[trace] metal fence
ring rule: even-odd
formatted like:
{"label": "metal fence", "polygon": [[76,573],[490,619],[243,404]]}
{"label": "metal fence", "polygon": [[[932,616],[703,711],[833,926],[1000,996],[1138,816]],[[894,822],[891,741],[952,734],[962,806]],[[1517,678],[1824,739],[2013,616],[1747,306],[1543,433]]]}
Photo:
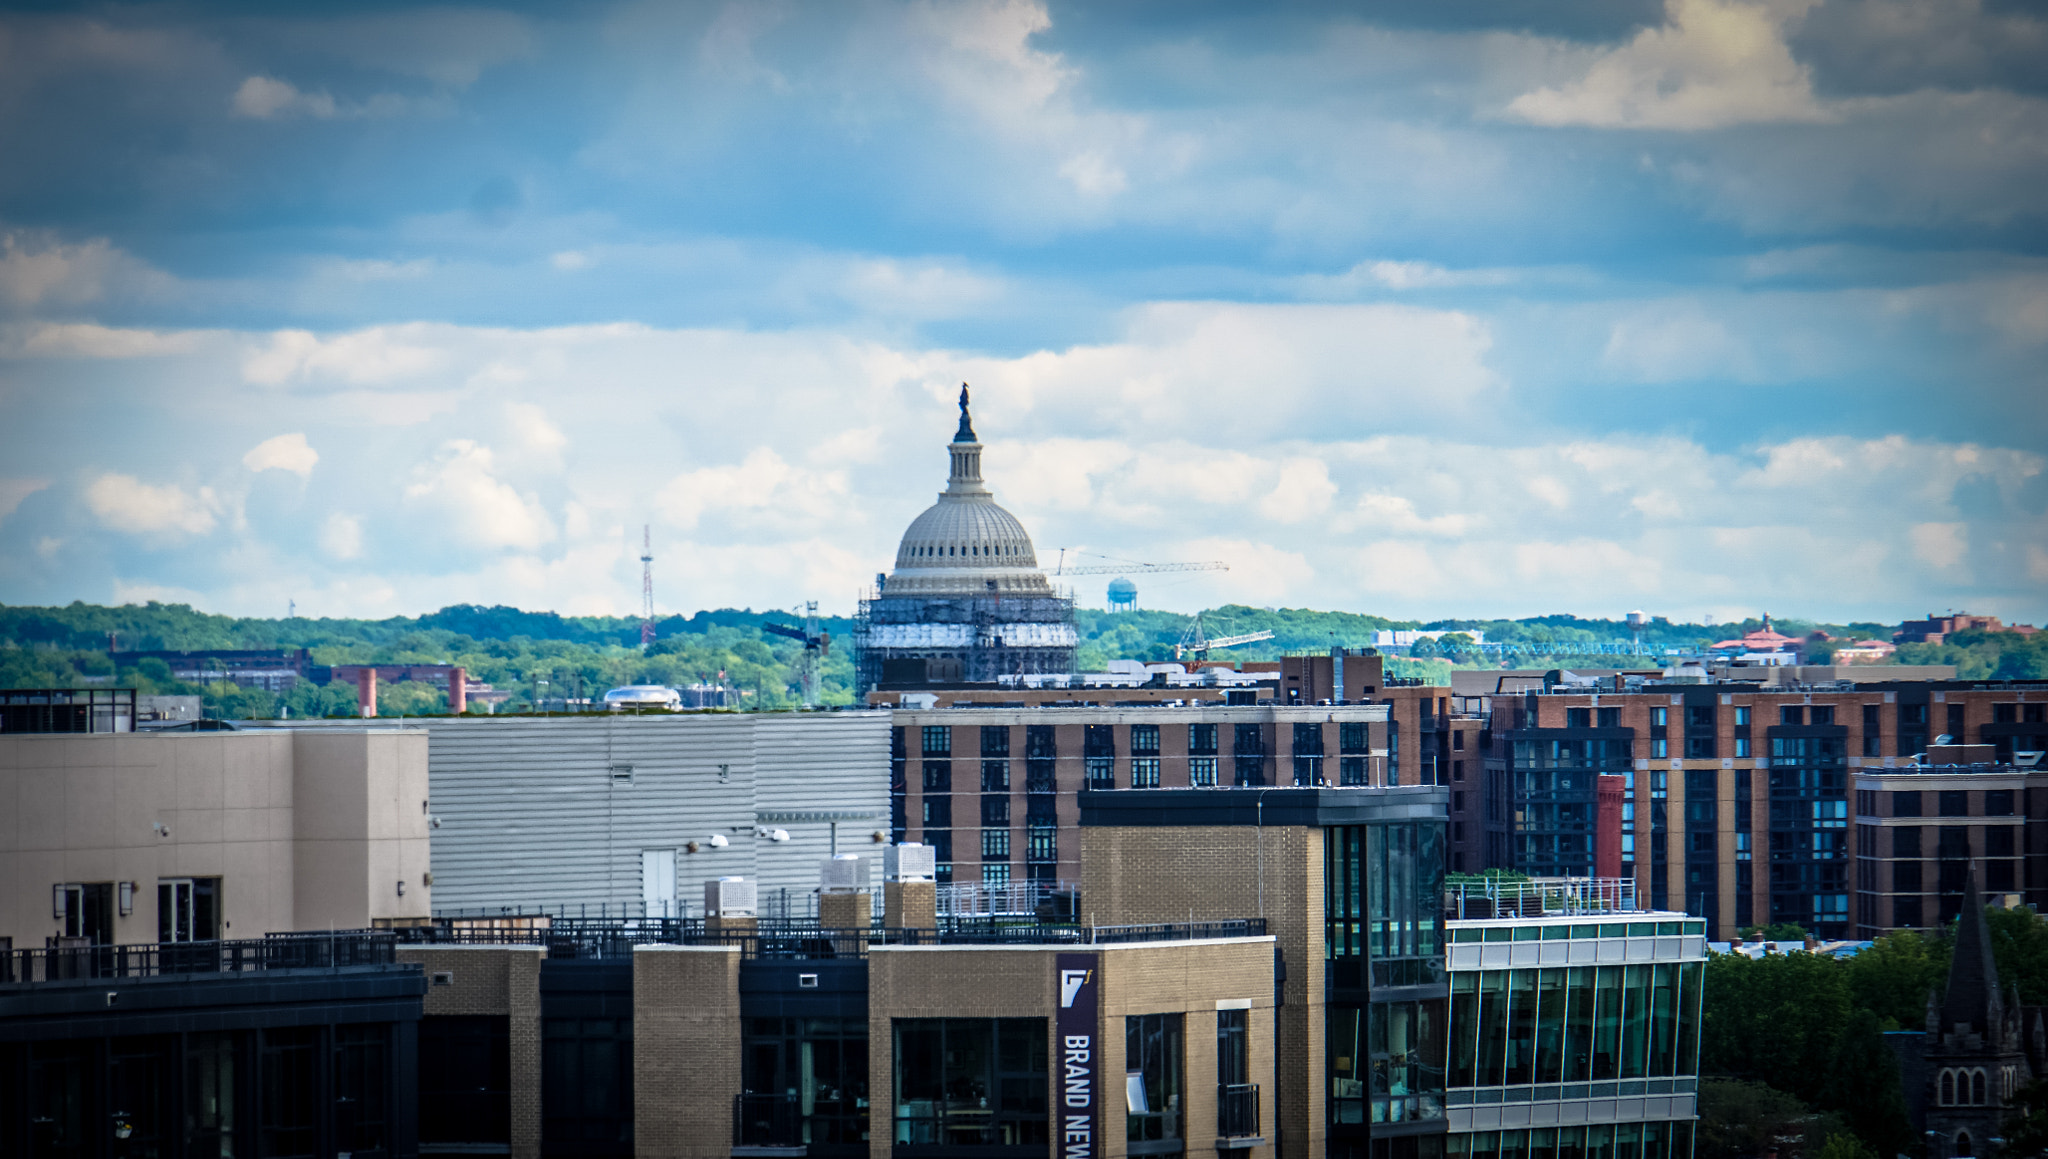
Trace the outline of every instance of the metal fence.
{"label": "metal fence", "polygon": [[337,931],[328,933],[279,935],[258,939],[130,945],[73,945],[0,951],[0,984],[26,984],[81,979],[137,978],[176,975],[237,973],[286,969],[322,969],[393,964],[398,938],[389,931]]}
{"label": "metal fence", "polygon": [[322,969],[393,964],[399,948],[414,946],[539,946],[553,959],[615,959],[629,957],[638,945],[736,946],[744,959],[859,959],[876,946],[1009,945],[1025,946],[1115,944],[1264,936],[1264,919],[1115,926],[1089,926],[1048,921],[984,919],[946,923],[934,928],[831,928],[800,920],[758,919],[752,922],[709,923],[702,919],[587,919],[558,917],[512,925],[503,920],[453,921],[396,929],[277,935],[249,940],[110,946],[86,945],[0,951],[0,986],[71,980],[230,973],[284,969]]}
{"label": "metal fence", "polygon": [[1636,884],[1633,878],[1537,878],[1521,880],[1485,879],[1445,883],[1445,914],[1454,919],[1561,916],[1602,913],[1639,912]]}
{"label": "metal fence", "polygon": [[1224,1138],[1238,1138],[1255,1137],[1260,1134],[1260,1088],[1258,1084],[1219,1084],[1217,1097],[1218,1115],[1218,1135]]}
{"label": "metal fence", "polygon": [[938,885],[935,890],[937,913],[940,917],[1009,916],[1035,915],[1043,905],[1052,903],[1056,895],[1072,895],[1078,888],[1069,882],[1035,882],[1027,881],[995,885],[972,882]]}

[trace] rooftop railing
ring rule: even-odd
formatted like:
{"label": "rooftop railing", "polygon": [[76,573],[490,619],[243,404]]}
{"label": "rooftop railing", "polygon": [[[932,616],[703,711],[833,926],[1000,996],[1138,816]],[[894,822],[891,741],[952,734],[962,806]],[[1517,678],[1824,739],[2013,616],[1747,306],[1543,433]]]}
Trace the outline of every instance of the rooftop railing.
{"label": "rooftop railing", "polygon": [[1265,919],[1103,926],[988,917],[930,928],[834,928],[792,920],[615,919],[595,920],[554,917],[516,925],[490,921],[441,921],[431,925],[393,929],[274,935],[263,939],[136,945],[82,945],[0,951],[0,987],[80,980],[235,974],[269,970],[365,967],[396,964],[399,949],[437,946],[540,946],[550,959],[593,960],[629,958],[636,947],[651,945],[734,946],[747,959],[823,960],[864,958],[876,946],[946,946],[951,945],[1080,946],[1201,940],[1266,935]]}
{"label": "rooftop railing", "polygon": [[1479,919],[1521,917],[1534,917],[1641,912],[1634,878],[1538,878],[1522,880],[1487,879],[1445,883],[1445,914],[1452,919]]}
{"label": "rooftop railing", "polygon": [[396,961],[397,935],[386,931],[338,931],[327,933],[284,934],[258,939],[126,945],[69,945],[0,951],[0,986],[91,979],[141,978],[178,975],[235,974],[276,970],[328,969],[388,965]]}

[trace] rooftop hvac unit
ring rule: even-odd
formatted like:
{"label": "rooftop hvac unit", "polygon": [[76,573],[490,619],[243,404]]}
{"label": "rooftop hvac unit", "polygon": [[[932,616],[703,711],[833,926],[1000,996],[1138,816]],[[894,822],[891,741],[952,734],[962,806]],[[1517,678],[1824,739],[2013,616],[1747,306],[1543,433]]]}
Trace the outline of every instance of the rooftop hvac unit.
{"label": "rooftop hvac unit", "polygon": [[929,881],[935,877],[936,864],[934,847],[917,843],[903,843],[886,848],[884,871],[885,880],[898,881]]}
{"label": "rooftop hvac unit", "polygon": [[705,911],[707,916],[728,917],[751,917],[757,915],[757,883],[744,877],[726,876],[705,882]]}
{"label": "rooftop hvac unit", "polygon": [[863,892],[869,888],[869,860],[853,854],[844,854],[821,861],[820,868],[821,892],[830,894]]}

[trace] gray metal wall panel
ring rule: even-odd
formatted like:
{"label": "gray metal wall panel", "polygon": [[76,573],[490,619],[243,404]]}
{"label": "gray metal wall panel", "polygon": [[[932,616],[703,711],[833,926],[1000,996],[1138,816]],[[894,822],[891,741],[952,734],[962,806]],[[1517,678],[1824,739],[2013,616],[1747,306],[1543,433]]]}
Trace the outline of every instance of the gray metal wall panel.
{"label": "gray metal wall panel", "polygon": [[[887,711],[813,714],[407,718],[404,726],[428,728],[430,810],[443,824],[431,832],[436,911],[544,906],[637,911],[641,900],[641,852],[700,842],[703,853],[678,856],[677,891],[692,913],[701,912],[703,881],[725,874],[757,878],[764,903],[786,889],[795,913],[810,909],[819,861],[828,855],[829,824],[776,822],[793,840],[778,844],[752,837],[758,816],[824,810],[874,813],[878,819],[839,826],[842,852],[880,851],[865,835],[887,827],[889,722]],[[632,785],[614,785],[612,767],[631,765]],[[297,727],[363,727],[363,721],[293,723]],[[704,840],[716,832],[729,838],[729,846],[712,852]]]}

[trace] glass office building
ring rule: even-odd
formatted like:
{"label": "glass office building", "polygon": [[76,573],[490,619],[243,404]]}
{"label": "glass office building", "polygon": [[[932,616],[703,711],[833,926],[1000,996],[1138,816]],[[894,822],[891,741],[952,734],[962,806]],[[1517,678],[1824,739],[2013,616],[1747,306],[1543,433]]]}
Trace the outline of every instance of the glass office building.
{"label": "glass office building", "polygon": [[1527,1159],[1685,1159],[1691,1152],[1696,1103],[1701,999],[1705,960],[1705,922],[1671,913],[1611,912],[1451,923],[1446,1099],[1452,1156]]}

